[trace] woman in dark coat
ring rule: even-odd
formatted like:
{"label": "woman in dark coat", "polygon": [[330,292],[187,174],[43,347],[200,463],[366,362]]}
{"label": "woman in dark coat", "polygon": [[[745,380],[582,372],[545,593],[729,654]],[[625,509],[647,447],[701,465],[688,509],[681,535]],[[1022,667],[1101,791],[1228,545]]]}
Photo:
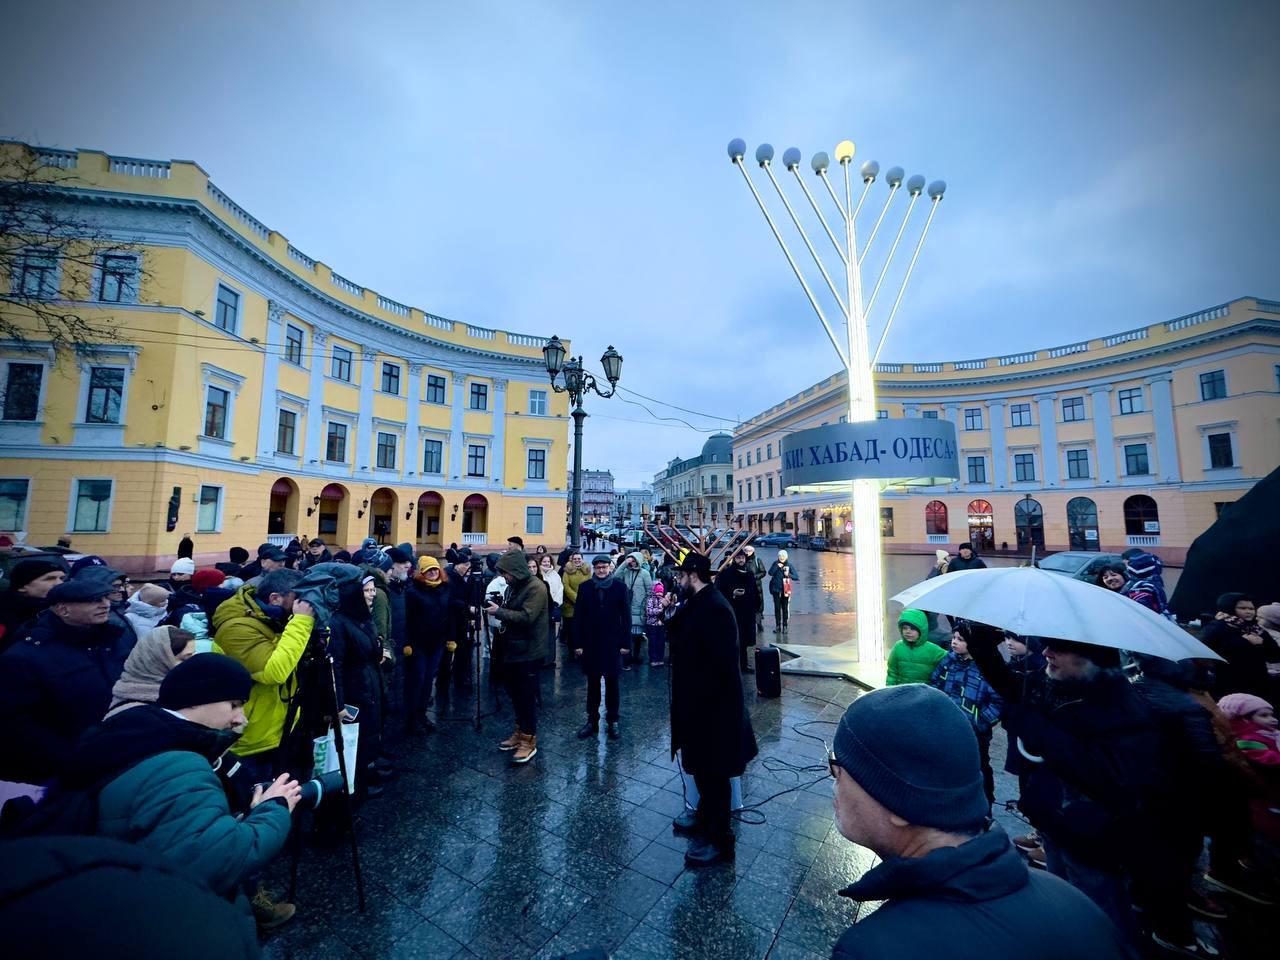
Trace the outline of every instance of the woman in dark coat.
{"label": "woman in dark coat", "polygon": [[631,608],[629,591],[625,584],[613,575],[606,557],[598,556],[593,560],[593,576],[579,585],[574,613],[574,653],[580,660],[587,682],[587,719],[577,735],[582,740],[598,733],[601,680],[605,686],[606,723],[609,737],[616,740],[619,735],[620,701],[618,681],[624,651],[629,651],[631,628]]}
{"label": "woman in dark coat", "polygon": [[383,655],[383,650],[372,615],[372,604],[377,591],[374,576],[366,575],[359,580],[345,581],[339,588],[339,605],[330,622],[329,652],[332,656],[338,706],[344,719],[350,718],[346,705],[359,707],[359,727],[357,789],[364,787],[370,797],[382,792],[376,782],[380,776],[376,765],[381,742],[381,684],[378,671]]}
{"label": "woman in dark coat", "polygon": [[760,599],[759,584],[747,561],[746,553],[738,552],[730,565],[720,570],[716,577],[716,586],[729,602],[735,616],[739,649],[739,668],[742,673],[755,673],[748,660],[748,648],[755,645],[756,635],[756,613]]}
{"label": "woman in dark coat", "polygon": [[747,763],[757,755],[758,748],[747,711],[737,662],[738,634],[733,609],[718,590],[710,588],[710,565],[707,557],[691,552],[680,565],[680,590],[686,600],[667,622],[671,655],[671,693],[672,755],[679,751],[683,770],[693,776],[700,795],[695,837],[685,857],[691,867],[733,857],[734,838],[729,826],[730,779],[743,774]]}
{"label": "woman in dark coat", "polygon": [[426,556],[419,559],[419,571],[404,591],[406,643],[402,651],[404,658],[405,732],[409,735],[434,731],[435,725],[426,713],[428,693],[432,687],[450,631],[450,606],[451,594],[448,576],[434,557]]}
{"label": "woman in dark coat", "polygon": [[1279,679],[1269,672],[1268,665],[1280,663],[1280,646],[1257,622],[1255,600],[1242,593],[1225,593],[1217,599],[1217,615],[1202,631],[1200,639],[1226,662],[1214,664],[1216,678],[1212,692],[1216,699],[1231,693],[1249,693],[1274,703]]}

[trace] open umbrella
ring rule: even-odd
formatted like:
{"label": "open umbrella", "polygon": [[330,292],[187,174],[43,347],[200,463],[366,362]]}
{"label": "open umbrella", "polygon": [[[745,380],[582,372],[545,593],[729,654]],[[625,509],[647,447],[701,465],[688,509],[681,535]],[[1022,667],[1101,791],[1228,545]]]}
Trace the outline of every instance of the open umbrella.
{"label": "open umbrella", "polygon": [[891,598],[902,605],[985,623],[1023,635],[1057,638],[1147,654],[1171,660],[1222,658],[1173,622],[1122,595],[1088,583],[1036,568],[1019,567],[960,571],[918,583]]}

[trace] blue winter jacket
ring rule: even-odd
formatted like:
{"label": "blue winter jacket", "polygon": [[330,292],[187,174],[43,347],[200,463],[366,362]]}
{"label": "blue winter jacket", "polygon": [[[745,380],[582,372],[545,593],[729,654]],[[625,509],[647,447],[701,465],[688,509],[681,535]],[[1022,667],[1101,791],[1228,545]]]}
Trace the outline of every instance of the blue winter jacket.
{"label": "blue winter jacket", "polygon": [[994,726],[999,720],[1005,703],[987,681],[971,657],[962,657],[951,651],[939,661],[932,674],[928,683],[945,694],[965,712],[980,737],[990,737]]}

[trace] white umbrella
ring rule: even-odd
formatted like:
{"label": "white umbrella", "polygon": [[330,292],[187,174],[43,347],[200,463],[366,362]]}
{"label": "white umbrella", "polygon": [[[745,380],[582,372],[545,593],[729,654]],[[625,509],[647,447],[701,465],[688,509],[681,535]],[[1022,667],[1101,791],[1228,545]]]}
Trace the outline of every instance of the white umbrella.
{"label": "white umbrella", "polygon": [[1089,583],[1030,567],[963,570],[923,581],[895,595],[892,600],[903,605],[989,624],[1023,635],[1049,637],[1092,644],[1176,660],[1192,658],[1223,659],[1176,624],[1123,595]]}

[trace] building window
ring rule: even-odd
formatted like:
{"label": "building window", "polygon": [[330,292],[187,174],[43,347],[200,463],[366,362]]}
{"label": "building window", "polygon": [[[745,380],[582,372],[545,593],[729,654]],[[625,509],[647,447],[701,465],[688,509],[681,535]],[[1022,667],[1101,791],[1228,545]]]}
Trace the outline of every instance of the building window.
{"label": "building window", "polygon": [[758,465],[762,460],[761,452],[761,448],[757,447],[755,451],[755,457]]}
{"label": "building window", "polygon": [[546,450],[539,448],[535,448],[528,450],[527,478],[531,480],[546,480]]}
{"label": "building window", "polygon": [[750,466],[752,462],[751,459],[751,452],[748,450],[746,453],[746,466]]}
{"label": "building window", "polygon": [[381,376],[381,388],[383,393],[399,396],[400,390],[401,369],[398,364],[383,362]]}
{"label": "building window", "polygon": [[1039,502],[1029,497],[1016,501],[1014,508],[1016,543],[1020,549],[1028,549],[1032,544],[1042,551],[1045,545],[1043,508]]}
{"label": "building window", "polygon": [[471,443],[468,447],[467,466],[467,475],[471,477],[484,477],[486,473],[485,463],[486,457],[486,449],[484,445]]}
{"label": "building window", "polygon": [[227,416],[230,396],[227,390],[209,385],[206,394],[206,408],[205,413],[203,435],[207,437],[226,440]]}
{"label": "building window", "polygon": [[277,441],[277,452],[289,455],[294,454],[296,437],[297,415],[295,411],[280,409],[278,418]]}
{"label": "building window", "polygon": [[1014,454],[1015,476],[1015,481],[1035,481],[1036,477],[1034,454],[1026,453]]}
{"label": "building window", "polygon": [[1207,436],[1210,464],[1210,469],[1216,469],[1229,468],[1235,466],[1232,448],[1231,435],[1227,433],[1211,434]]}
{"label": "building window", "polygon": [[104,302],[137,303],[138,293],[139,261],[135,255],[127,254],[102,254],[98,264],[98,287],[96,293],[96,299]]}
{"label": "building window", "polygon": [[738,500],[741,501],[743,500],[743,486],[741,481],[739,481],[737,486],[738,490]]}
{"label": "building window", "polygon": [[1126,388],[1118,391],[1119,409],[1122,415],[1132,414],[1142,412],[1144,408],[1142,387],[1136,388]]}
{"label": "building window", "polygon": [[332,350],[331,363],[331,377],[346,382],[350,382],[352,377],[352,366],[353,354],[351,350],[335,345]]}
{"label": "building window", "polygon": [[120,367],[91,367],[85,422],[120,424],[124,382],[124,369]]}
{"label": "building window", "polygon": [[1010,423],[1011,427],[1015,427],[1032,426],[1031,404],[1027,403],[1020,403],[1010,405]]}
{"label": "building window", "polygon": [[544,532],[543,523],[543,508],[540,506],[530,506],[526,508],[526,533],[533,534],[541,534]]}
{"label": "building window", "polygon": [[772,498],[774,494],[773,482],[773,478],[767,478],[767,494],[769,498]]}
{"label": "building window", "polygon": [[941,501],[935,500],[928,503],[925,508],[926,532],[930,535],[948,535],[948,514],[946,505]]}
{"label": "building window", "polygon": [[201,485],[197,516],[197,532],[218,532],[220,525],[220,513],[222,488],[217,486]]}
{"label": "building window", "polygon": [[985,457],[981,456],[971,456],[967,458],[967,470],[968,482],[972,484],[984,484],[987,482],[985,465]]}
{"label": "building window", "polygon": [[741,453],[737,457],[737,466],[740,470],[743,465],[743,461]]}
{"label": "building window", "polygon": [[892,507],[882,507],[880,510],[880,524],[881,536],[890,538],[894,537],[894,520]]}
{"label": "building window", "polygon": [[428,375],[427,379],[426,394],[426,401],[430,403],[444,404],[446,401],[446,381],[443,376],[433,375]]}
{"label": "building window", "polygon": [[346,423],[328,422],[326,441],[326,461],[338,463],[346,462],[347,428]]}
{"label": "building window", "polygon": [[1227,394],[1225,379],[1225,371],[1219,370],[1200,374],[1199,380],[1202,401],[1206,401],[1225,398]]}
{"label": "building window", "polygon": [[1145,495],[1135,495],[1125,500],[1123,507],[1125,530],[1127,536],[1151,536],[1160,534],[1160,525],[1157,505],[1152,497]]}
{"label": "building window", "polygon": [[378,469],[385,469],[392,470],[396,469],[397,443],[397,435],[380,431],[377,436],[376,459],[376,465]]}
{"label": "building window", "polygon": [[104,532],[108,530],[113,481],[109,479],[81,479],[76,481],[72,527],[72,532]]}
{"label": "building window", "polygon": [[968,431],[975,431],[983,429],[983,412],[981,408],[966,408],[964,411],[964,428]]}
{"label": "building window", "polygon": [[215,308],[214,325],[222,330],[233,333],[237,332],[239,307],[241,298],[239,293],[219,283],[217,290]]}
{"label": "building window", "polygon": [[886,409],[877,410],[877,419],[889,419],[889,411]]}
{"label": "building window", "polygon": [[1068,450],[1066,455],[1068,479],[1088,479],[1090,475],[1088,450],[1083,449]]}
{"label": "building window", "polygon": [[302,329],[293,325],[287,325],[285,333],[284,358],[287,362],[301,366],[304,346],[304,333]]}
{"label": "building window", "polygon": [[1132,476],[1149,475],[1149,469],[1148,448],[1146,443],[1124,445],[1124,451],[1126,470],[1126,475]]}
{"label": "building window", "polygon": [[423,472],[430,474],[443,474],[443,440],[426,439],[424,443]]}
{"label": "building window", "polygon": [[22,253],[14,262],[11,283],[11,294],[16,297],[31,299],[52,299],[58,295],[57,264],[57,255],[54,251],[42,249],[31,249]]}
{"label": "building window", "polygon": [[538,416],[543,416],[547,415],[548,409],[548,391],[539,389],[530,389],[528,393],[528,409],[529,415]]}
{"label": "building window", "polygon": [[41,387],[44,369],[41,364],[33,364],[12,362],[7,365],[3,399],[3,420],[33,422],[38,418]]}
{"label": "building window", "polygon": [[939,417],[939,412],[936,410],[926,410],[922,412],[922,419],[932,419],[937,420]]}
{"label": "building window", "polygon": [[26,479],[0,479],[0,530],[15,532],[25,530],[25,517],[30,481]]}
{"label": "building window", "polygon": [[761,478],[756,478],[756,499],[758,500],[763,498],[763,486]]}
{"label": "building window", "polygon": [[771,442],[766,445],[766,459],[773,459],[773,447]]}
{"label": "building window", "polygon": [[1084,397],[1063,398],[1062,405],[1062,417],[1064,422],[1084,421],[1085,417]]}
{"label": "building window", "polygon": [[474,382],[470,386],[470,409],[475,410],[487,410],[488,406],[488,385]]}

